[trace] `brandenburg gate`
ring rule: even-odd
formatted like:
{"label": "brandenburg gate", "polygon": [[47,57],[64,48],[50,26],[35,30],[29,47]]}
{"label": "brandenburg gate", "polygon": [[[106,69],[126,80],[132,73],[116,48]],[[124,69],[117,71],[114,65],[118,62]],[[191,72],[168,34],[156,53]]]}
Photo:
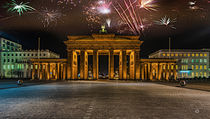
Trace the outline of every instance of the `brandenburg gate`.
{"label": "brandenburg gate", "polygon": [[[68,40],[64,42],[66,44],[68,53],[67,66],[67,78],[70,79],[78,79],[78,61],[77,56],[80,55],[80,79],[88,79],[88,55],[92,55],[93,57],[93,79],[98,79],[99,73],[99,55],[108,55],[109,57],[109,70],[108,68],[109,75],[109,79],[114,79],[114,56],[117,55],[119,56],[119,79],[140,79],[140,66],[139,62],[140,56],[140,47],[143,42],[139,40],[139,36],[119,36],[112,34],[103,35],[101,34],[94,34],[90,36],[68,36]],[[127,56],[131,57],[130,58],[130,62],[129,69],[128,67],[130,74],[128,78],[127,75]]]}
{"label": "brandenburg gate", "polygon": [[[31,61],[33,65],[32,74],[32,79],[46,80],[50,80],[81,79],[99,79],[99,55],[108,55],[108,69],[109,79],[115,79],[115,56],[119,57],[118,63],[118,67],[119,73],[118,79],[147,80],[163,80],[176,79],[177,75],[177,61],[174,59],[140,59],[140,48],[143,42],[139,40],[139,36],[120,36],[113,34],[94,34],[90,36],[68,36],[68,40],[63,42],[67,45],[68,59],[32,59]],[[89,73],[89,62],[92,61],[92,75],[90,78]],[[88,56],[93,57],[90,61]]]}

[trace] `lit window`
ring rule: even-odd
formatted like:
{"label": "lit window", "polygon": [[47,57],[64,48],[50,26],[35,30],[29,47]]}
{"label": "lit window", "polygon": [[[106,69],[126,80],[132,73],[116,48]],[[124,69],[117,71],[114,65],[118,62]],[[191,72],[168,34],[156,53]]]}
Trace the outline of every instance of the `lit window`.
{"label": "lit window", "polygon": [[194,54],[191,55],[194,57]]}
{"label": "lit window", "polygon": [[197,58],[199,55],[200,54],[196,54]]}
{"label": "lit window", "polygon": [[191,74],[191,75],[193,78],[195,74],[194,73],[193,71]]}
{"label": "lit window", "polygon": [[178,55],[179,54],[175,54],[176,58]]}
{"label": "lit window", "polygon": [[204,56],[206,57],[207,55],[205,52]]}
{"label": "lit window", "polygon": [[187,56],[187,54],[184,54],[184,56]]}
{"label": "lit window", "polygon": [[11,68],[14,69],[14,65],[12,65]]}
{"label": "lit window", "polygon": [[196,63],[199,63],[199,59],[196,59]]}
{"label": "lit window", "polygon": [[174,55],[175,54],[171,54],[172,58]]}
{"label": "lit window", "polygon": [[176,65],[176,69],[178,70],[178,65]]}
{"label": "lit window", "polygon": [[198,77],[198,72],[196,72],[196,77]]}
{"label": "lit window", "polygon": [[198,69],[198,65],[196,65],[196,69]]}
{"label": "lit window", "polygon": [[204,60],[200,59],[200,63],[204,62],[202,61]]}
{"label": "lit window", "polygon": [[204,67],[205,71],[207,68],[207,66],[205,64]]}
{"label": "lit window", "polygon": [[192,63],[194,63],[194,59],[192,59]]}
{"label": "lit window", "polygon": [[8,65],[8,69],[10,69],[10,65]]}
{"label": "lit window", "polygon": [[179,55],[180,56],[182,56],[181,52]]}
{"label": "lit window", "polygon": [[205,71],[204,73],[204,77],[207,77],[207,73]]}
{"label": "lit window", "polygon": [[200,54],[201,58],[203,55],[204,54]]}
{"label": "lit window", "polygon": [[203,77],[203,72],[200,72],[200,77]]}
{"label": "lit window", "polygon": [[207,61],[207,59],[204,59],[205,64]]}
{"label": "lit window", "polygon": [[194,65],[192,65],[192,69],[194,69]]}
{"label": "lit window", "polygon": [[200,67],[201,71],[203,68],[203,66],[201,64]]}
{"label": "lit window", "polygon": [[5,66],[4,64],[3,69],[6,69],[6,65]]}
{"label": "lit window", "polygon": [[190,54],[188,54],[188,57],[190,57]]}
{"label": "lit window", "polygon": [[167,54],[167,56],[170,56],[170,54]]}

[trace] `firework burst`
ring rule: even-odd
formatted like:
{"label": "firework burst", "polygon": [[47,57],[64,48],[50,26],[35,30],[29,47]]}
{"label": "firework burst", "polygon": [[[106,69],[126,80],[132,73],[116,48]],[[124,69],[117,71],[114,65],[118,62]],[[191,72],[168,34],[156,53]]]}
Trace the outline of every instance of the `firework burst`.
{"label": "firework burst", "polygon": [[38,12],[38,14],[42,17],[40,17],[45,28],[46,27],[48,27],[52,22],[55,26],[56,25],[58,21],[63,15],[62,13],[57,10],[48,10],[47,8]]}
{"label": "firework burst", "polygon": [[20,17],[24,12],[36,10],[34,8],[28,5],[30,3],[28,2],[25,3],[21,2],[18,4],[15,0],[11,0],[11,2],[10,3],[6,3],[8,4],[4,7],[9,9],[7,10],[10,12],[17,12],[19,15]]}
{"label": "firework burst", "polygon": [[138,4],[139,7],[149,11],[158,11],[155,9],[157,6],[155,3],[154,5],[155,1],[153,0],[139,0],[139,6]]}
{"label": "firework burst", "polygon": [[177,29],[176,28],[173,23],[177,22],[176,21],[176,19],[172,19],[166,16],[163,17],[159,20],[154,22],[158,25],[165,26],[173,29]]}

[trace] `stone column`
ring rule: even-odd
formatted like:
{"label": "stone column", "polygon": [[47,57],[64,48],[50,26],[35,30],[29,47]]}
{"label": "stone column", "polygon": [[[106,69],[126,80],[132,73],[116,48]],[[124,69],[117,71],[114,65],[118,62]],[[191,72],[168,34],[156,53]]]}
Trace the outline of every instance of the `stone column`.
{"label": "stone column", "polygon": [[145,76],[145,64],[142,63],[141,66],[141,79],[144,80],[145,78],[144,74]]}
{"label": "stone column", "polygon": [[98,79],[98,52],[99,51],[95,50],[93,52],[93,79]]}
{"label": "stone column", "polygon": [[135,65],[136,63],[135,58],[136,60],[135,56],[135,52],[133,50],[130,54],[130,63],[129,68],[130,72],[129,70],[130,74],[130,78],[129,76],[130,79],[135,79]]}
{"label": "stone column", "polygon": [[73,52],[74,51],[70,50],[68,52],[68,59],[66,67],[67,71],[67,79],[71,79],[72,77],[73,71],[72,73],[72,68],[73,64],[72,66],[73,62]]}
{"label": "stone column", "polygon": [[135,51],[135,67],[136,65],[135,70],[135,76],[136,74],[135,79],[140,80],[140,51]]}
{"label": "stone column", "polygon": [[120,51],[119,58],[119,79],[123,79],[123,63],[121,62],[123,62],[122,58],[123,59],[122,55],[122,51]]}
{"label": "stone column", "polygon": [[80,52],[80,79],[84,79],[84,65],[85,61],[84,63],[85,57],[85,52],[86,51],[82,50]]}
{"label": "stone column", "polygon": [[88,52],[86,50],[84,57],[84,79],[88,79]]}
{"label": "stone column", "polygon": [[126,50],[123,50],[122,52],[122,56],[123,70],[123,79],[127,79],[127,59]]}
{"label": "stone column", "polygon": [[76,51],[73,51],[73,55],[72,66],[72,74],[71,72],[72,76],[72,79],[78,79],[78,68],[77,55]]}
{"label": "stone column", "polygon": [[159,64],[159,74],[158,79],[161,80],[162,76],[162,75],[163,71],[162,73],[163,68],[162,64]]}
{"label": "stone column", "polygon": [[166,67],[166,80],[169,80],[169,64],[167,62]]}
{"label": "stone column", "polygon": [[36,68],[34,63],[33,63],[32,76],[32,80],[36,79],[35,78],[35,70]]}
{"label": "stone column", "polygon": [[115,51],[111,50],[109,52],[109,79],[114,79],[114,52]]}

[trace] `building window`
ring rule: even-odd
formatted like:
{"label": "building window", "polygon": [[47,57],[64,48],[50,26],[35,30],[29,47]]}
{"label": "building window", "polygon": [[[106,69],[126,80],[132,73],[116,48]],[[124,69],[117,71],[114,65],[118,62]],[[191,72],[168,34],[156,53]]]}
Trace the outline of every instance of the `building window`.
{"label": "building window", "polygon": [[203,54],[200,54],[200,57],[203,57]]}
{"label": "building window", "polygon": [[205,52],[204,56],[206,57],[207,55]]}
{"label": "building window", "polygon": [[188,54],[188,57],[190,57],[190,54]]}
{"label": "building window", "polygon": [[193,57],[196,55],[192,54]]}
{"label": "building window", "polygon": [[207,68],[207,66],[205,64],[204,67],[205,71]]}
{"label": "building window", "polygon": [[190,60],[193,62],[191,63],[194,63],[194,59]]}
{"label": "building window", "polygon": [[5,56],[6,56],[5,52],[4,55]]}
{"label": "building window", "polygon": [[201,64],[200,67],[201,71],[203,68],[203,66]]}
{"label": "building window", "polygon": [[14,59],[11,59],[11,62],[14,62]]}
{"label": "building window", "polygon": [[196,54],[197,58],[199,55],[200,54]]}
{"label": "building window", "polygon": [[199,59],[196,59],[196,63],[199,63]]}
{"label": "building window", "polygon": [[188,55],[184,54],[185,57]]}
{"label": "building window", "polygon": [[27,55],[30,56],[30,54]]}
{"label": "building window", "polygon": [[204,62],[202,61],[204,60],[200,59],[200,63]]}
{"label": "building window", "polygon": [[15,55],[18,56],[18,54]]}
{"label": "building window", "polygon": [[178,65],[176,65],[176,69],[178,70]]}
{"label": "building window", "polygon": [[178,55],[179,54],[175,54],[176,58]]}
{"label": "building window", "polygon": [[203,72],[200,72],[200,77],[203,77]]}
{"label": "building window", "polygon": [[167,56],[170,56],[170,54],[167,54]]}
{"label": "building window", "polygon": [[193,71],[194,68],[194,65],[191,66]]}
{"label": "building window", "polygon": [[174,55],[175,54],[171,54],[172,58]]}
{"label": "building window", "polygon": [[198,77],[198,72],[196,72],[196,77]]}
{"label": "building window", "polygon": [[196,71],[198,69],[198,65],[196,65]]}
{"label": "building window", "polygon": [[4,59],[4,62],[6,62],[6,59]]}
{"label": "building window", "polygon": [[23,56],[26,56],[26,54],[23,54]]}
{"label": "building window", "polygon": [[194,72],[192,72],[191,75],[193,78],[195,76]]}
{"label": "building window", "polygon": [[204,73],[204,77],[207,77],[207,73],[205,71]]}
{"label": "building window", "polygon": [[22,56],[22,54],[18,54],[21,56]]}
{"label": "building window", "polygon": [[7,62],[10,62],[10,60],[9,58]]}
{"label": "building window", "polygon": [[207,63],[207,59],[204,59],[204,62]]}
{"label": "building window", "polygon": [[10,54],[7,55],[10,56]]}
{"label": "building window", "polygon": [[34,54],[31,54],[31,56],[34,56]]}

